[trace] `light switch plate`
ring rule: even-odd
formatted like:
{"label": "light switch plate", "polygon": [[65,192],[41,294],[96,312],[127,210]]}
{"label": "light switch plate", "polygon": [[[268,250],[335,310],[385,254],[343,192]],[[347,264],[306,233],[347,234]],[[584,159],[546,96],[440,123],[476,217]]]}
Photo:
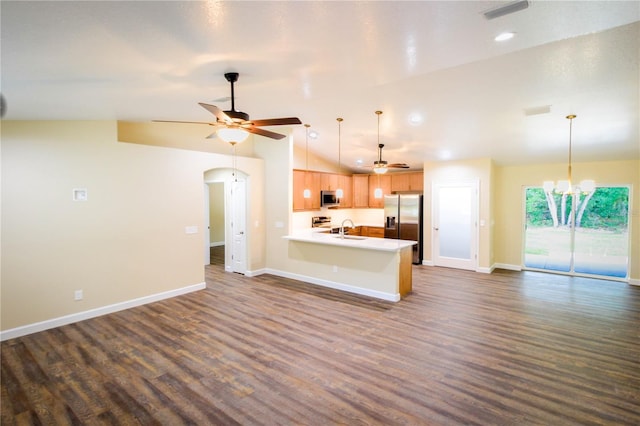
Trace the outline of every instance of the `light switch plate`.
{"label": "light switch plate", "polygon": [[188,234],[196,234],[198,231],[198,227],[196,226],[186,226],[185,229],[185,233]]}
{"label": "light switch plate", "polygon": [[87,189],[83,188],[75,188],[77,189],[73,189],[73,200],[76,201],[87,201],[88,197]]}

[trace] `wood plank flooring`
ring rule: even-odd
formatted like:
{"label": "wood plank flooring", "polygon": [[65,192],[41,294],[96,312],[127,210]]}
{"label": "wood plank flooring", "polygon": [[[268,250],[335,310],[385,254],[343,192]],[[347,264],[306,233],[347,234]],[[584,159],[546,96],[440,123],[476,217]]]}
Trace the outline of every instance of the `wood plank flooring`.
{"label": "wood plank flooring", "polygon": [[413,266],[413,293],[397,304],[339,292],[269,275],[251,278],[227,272],[218,264],[206,267],[206,290],[8,341],[1,344],[1,424],[6,425],[40,424],[247,425],[459,425],[565,425],[640,425],[640,289],[622,283],[528,272],[498,271],[490,275],[442,268]]}

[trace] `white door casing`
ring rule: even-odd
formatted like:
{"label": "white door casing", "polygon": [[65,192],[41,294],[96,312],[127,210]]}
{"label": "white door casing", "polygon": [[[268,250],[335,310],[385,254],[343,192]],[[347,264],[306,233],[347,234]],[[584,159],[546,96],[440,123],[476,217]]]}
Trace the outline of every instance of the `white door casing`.
{"label": "white door casing", "polygon": [[479,185],[478,181],[463,181],[461,182],[434,182],[432,188],[433,199],[432,206],[432,242],[434,265],[462,269],[477,270],[478,220],[478,191]]}
{"label": "white door casing", "polygon": [[231,231],[230,251],[231,255],[231,271],[243,274],[246,274],[246,253],[247,249],[246,240],[246,180],[232,180],[230,187],[230,203],[231,211],[229,216],[231,219],[230,223]]}
{"label": "white door casing", "polygon": [[204,233],[204,265],[210,265],[210,191],[210,187],[206,182],[204,185]]}

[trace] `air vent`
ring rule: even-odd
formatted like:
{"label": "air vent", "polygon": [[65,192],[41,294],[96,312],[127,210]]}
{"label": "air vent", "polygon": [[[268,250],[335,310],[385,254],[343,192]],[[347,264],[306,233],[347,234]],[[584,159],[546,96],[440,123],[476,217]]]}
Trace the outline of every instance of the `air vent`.
{"label": "air vent", "polygon": [[486,19],[490,20],[519,11],[523,10],[529,7],[529,0],[520,0],[483,12]]}

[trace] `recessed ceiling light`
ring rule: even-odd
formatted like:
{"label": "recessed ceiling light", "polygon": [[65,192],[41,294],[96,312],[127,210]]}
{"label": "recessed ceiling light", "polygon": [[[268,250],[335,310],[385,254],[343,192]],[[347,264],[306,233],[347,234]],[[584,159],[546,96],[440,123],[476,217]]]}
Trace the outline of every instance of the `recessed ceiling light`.
{"label": "recessed ceiling light", "polygon": [[309,133],[309,137],[312,139],[318,139],[319,135],[317,131],[313,130],[312,129]]}
{"label": "recessed ceiling light", "polygon": [[512,39],[515,35],[515,33],[513,32],[504,32],[495,37],[494,40],[499,42],[508,40]]}
{"label": "recessed ceiling light", "polygon": [[421,124],[423,121],[424,120],[422,115],[418,113],[411,113],[408,120],[410,124],[415,126]]}

